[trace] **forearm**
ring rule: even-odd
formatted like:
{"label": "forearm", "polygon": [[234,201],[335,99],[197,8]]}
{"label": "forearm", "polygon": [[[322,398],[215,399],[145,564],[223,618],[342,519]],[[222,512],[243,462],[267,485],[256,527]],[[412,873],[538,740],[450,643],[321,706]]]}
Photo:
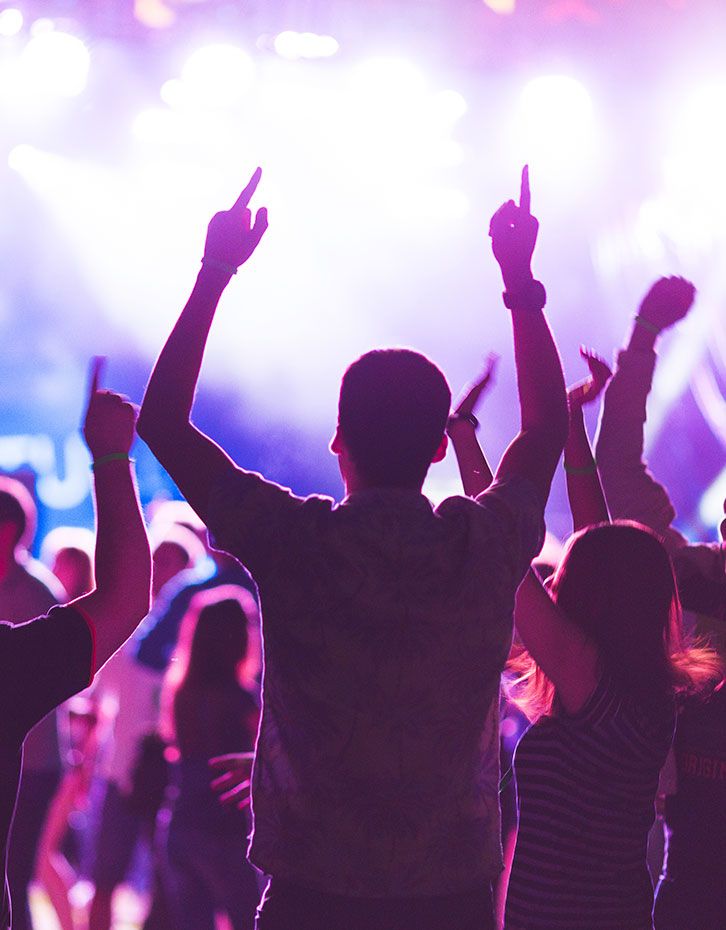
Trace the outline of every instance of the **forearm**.
{"label": "forearm", "polygon": [[564,453],[564,464],[569,499],[575,531],[594,524],[609,521],[609,514],[604,494],[585,426],[582,408],[578,406],[570,410],[569,431]]}
{"label": "forearm", "polygon": [[138,433],[148,442],[157,429],[163,430],[171,418],[189,420],[208,336],[219,301],[232,275],[216,268],[202,266],[189,299],[163,348],[154,368],[146,391],[137,426]]}
{"label": "forearm", "polygon": [[97,531],[96,536],[95,563],[96,591],[107,597],[111,593],[127,606],[129,616],[128,631],[119,641],[119,646],[149,611],[151,576],[151,560],[150,549],[130,461],[121,459],[106,462],[98,466],[94,473]]}
{"label": "forearm", "polygon": [[515,360],[521,415],[521,431],[544,430],[551,434],[554,442],[562,448],[567,435],[568,419],[565,385],[561,362],[552,334],[543,312],[539,310],[514,308],[512,312]]}
{"label": "forearm", "polygon": [[493,479],[492,472],[476,437],[474,426],[465,420],[460,420],[450,425],[448,430],[455,452],[465,494],[469,497],[475,498],[490,485]]}

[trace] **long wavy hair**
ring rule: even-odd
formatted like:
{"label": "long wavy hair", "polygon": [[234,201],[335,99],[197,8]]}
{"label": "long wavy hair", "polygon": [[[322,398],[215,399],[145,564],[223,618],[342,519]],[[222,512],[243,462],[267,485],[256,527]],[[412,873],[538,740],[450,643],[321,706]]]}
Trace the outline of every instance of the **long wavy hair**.
{"label": "long wavy hair", "polygon": [[[612,676],[626,692],[647,703],[669,694],[674,696],[705,693],[723,677],[723,666],[718,653],[701,642],[687,639],[683,629],[681,607],[672,563],[660,539],[649,528],[630,521],[617,521],[591,526],[571,536],[549,589],[554,602],[597,648],[602,669]],[[551,712],[555,694],[554,686],[520,642],[516,642],[507,665],[505,680],[510,698],[533,720]]]}
{"label": "long wavy hair", "polygon": [[257,607],[253,598],[245,589],[235,585],[226,585],[201,592],[194,597],[182,621],[178,643],[164,681],[162,694],[161,733],[168,742],[175,740],[174,711],[176,700],[185,692],[196,692],[238,684],[249,690],[253,689],[260,666],[260,643]]}

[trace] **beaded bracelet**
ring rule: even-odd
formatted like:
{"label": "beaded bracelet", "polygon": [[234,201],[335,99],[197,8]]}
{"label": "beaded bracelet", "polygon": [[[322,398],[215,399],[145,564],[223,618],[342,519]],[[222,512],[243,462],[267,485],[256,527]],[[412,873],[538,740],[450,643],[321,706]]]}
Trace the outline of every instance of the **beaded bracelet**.
{"label": "beaded bracelet", "polygon": [[126,453],[117,452],[119,453],[110,453],[100,457],[92,462],[91,467],[94,472],[98,469],[97,468],[113,461],[125,461],[131,463],[136,462]]}
{"label": "beaded bracelet", "polygon": [[661,331],[657,326],[650,321],[646,319],[640,315],[635,315],[635,323],[639,325],[648,331],[655,335],[659,335]]}
{"label": "beaded bracelet", "polygon": [[203,256],[202,261],[202,265],[221,271],[234,276],[237,272],[237,267],[228,264],[212,257]]}
{"label": "beaded bracelet", "polygon": [[597,465],[594,460],[589,466],[583,467],[570,466],[568,463],[563,463],[564,470],[567,474],[576,475],[585,475],[597,473]]}

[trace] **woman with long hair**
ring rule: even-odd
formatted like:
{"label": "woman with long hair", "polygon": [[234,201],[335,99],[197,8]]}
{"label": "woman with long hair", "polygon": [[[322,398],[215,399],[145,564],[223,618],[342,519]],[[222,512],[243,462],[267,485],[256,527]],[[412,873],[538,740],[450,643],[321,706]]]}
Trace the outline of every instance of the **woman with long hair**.
{"label": "woman with long hair", "polygon": [[211,787],[210,757],[227,753],[250,751],[255,745],[259,713],[255,692],[259,658],[256,605],[249,592],[235,586],[222,586],[196,595],[181,626],[179,643],[164,684],[162,696],[162,733],[172,746],[175,757],[168,808],[161,813],[168,822],[164,837],[167,890],[177,930],[215,930],[215,912],[226,912],[234,930],[252,930],[259,891],[255,874],[246,859],[248,821],[245,810],[222,807]]}
{"label": "woman with long hair", "polygon": [[[723,675],[718,655],[685,640],[673,567],[661,542],[648,528],[621,520],[611,524],[585,429],[582,406],[595,398],[609,376],[607,366],[590,353],[584,353],[592,377],[569,390],[570,433],[565,450],[565,469],[576,532],[567,546],[548,591],[531,570],[518,591],[515,613],[516,639],[509,665],[509,693],[532,721],[515,751],[519,827],[507,898],[505,926],[508,930],[652,930],[653,890],[646,863],[647,837],[653,818],[659,772],[671,744],[678,696],[706,691]],[[468,493],[480,493],[490,474],[474,436],[472,409],[481,392],[481,382],[468,393],[452,418],[450,432]]]}

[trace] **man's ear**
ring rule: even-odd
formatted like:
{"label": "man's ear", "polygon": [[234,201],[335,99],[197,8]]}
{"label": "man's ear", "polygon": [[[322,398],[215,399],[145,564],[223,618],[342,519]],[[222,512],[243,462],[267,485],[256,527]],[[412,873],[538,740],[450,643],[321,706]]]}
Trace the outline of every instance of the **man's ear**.
{"label": "man's ear", "polygon": [[432,463],[438,462],[444,459],[448,446],[448,436],[444,434],[438,447],[432,458]]}
{"label": "man's ear", "polygon": [[330,442],[329,448],[332,453],[339,456],[343,451],[343,441],[341,437],[339,427],[336,427],[336,430]]}

